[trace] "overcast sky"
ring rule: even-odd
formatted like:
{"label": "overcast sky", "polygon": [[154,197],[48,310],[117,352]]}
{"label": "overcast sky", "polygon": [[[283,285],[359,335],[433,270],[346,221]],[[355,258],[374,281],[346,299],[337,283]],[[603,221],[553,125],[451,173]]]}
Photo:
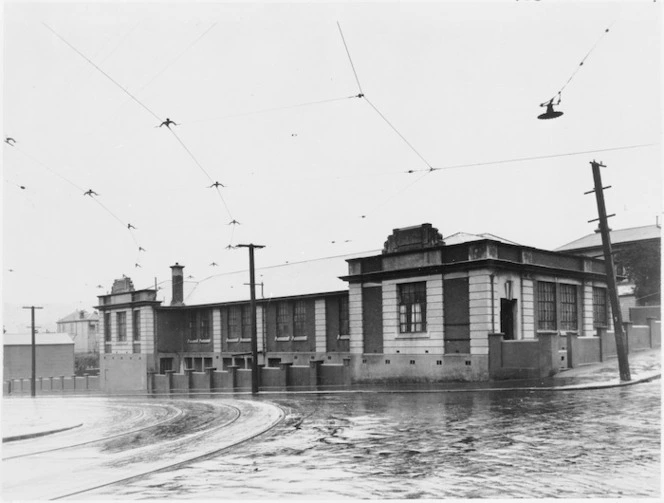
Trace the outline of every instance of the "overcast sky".
{"label": "overcast sky", "polygon": [[[616,2],[506,1],[479,2],[283,4],[203,3],[4,3],[3,132],[17,144],[3,144],[3,300],[7,330],[24,329],[30,314],[15,307],[32,304],[58,307],[41,315],[45,325],[77,308],[90,308],[125,273],[139,289],[170,278],[170,264],[182,263],[193,280],[247,268],[247,249],[226,249],[226,245],[252,242],[267,246],[256,253],[258,267],[381,248],[391,229],[430,222],[443,234],[489,232],[526,245],[550,250],[594,231],[595,199],[582,193],[592,188],[591,160],[603,161],[608,211],[613,229],[653,224],[661,211],[661,10],[659,2]],[[541,121],[541,105],[564,87],[558,120]],[[168,117],[178,123],[171,132],[158,124]],[[341,26],[354,68],[350,61],[336,22]],[[224,188],[207,188],[218,180]],[[89,188],[99,196],[83,196]]]}

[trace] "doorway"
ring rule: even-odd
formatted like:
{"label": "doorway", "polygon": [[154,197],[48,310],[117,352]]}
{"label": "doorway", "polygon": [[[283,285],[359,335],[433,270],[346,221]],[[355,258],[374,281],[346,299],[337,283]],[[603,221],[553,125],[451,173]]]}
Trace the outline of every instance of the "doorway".
{"label": "doorway", "polygon": [[500,298],[500,330],[504,335],[504,340],[515,340],[515,324],[517,308],[517,299],[510,299]]}

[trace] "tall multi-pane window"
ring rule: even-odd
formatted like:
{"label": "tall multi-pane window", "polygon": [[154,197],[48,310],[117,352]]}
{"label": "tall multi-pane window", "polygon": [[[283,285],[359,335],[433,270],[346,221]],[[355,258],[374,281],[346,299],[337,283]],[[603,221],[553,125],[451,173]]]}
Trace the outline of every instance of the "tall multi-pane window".
{"label": "tall multi-pane window", "polygon": [[141,314],[139,310],[134,310],[132,314],[132,330],[133,340],[135,341],[139,341],[140,339],[140,314]]}
{"label": "tall multi-pane window", "polygon": [[537,299],[538,329],[540,330],[556,330],[556,296],[555,283],[539,281],[537,285]]}
{"label": "tall multi-pane window", "polygon": [[349,299],[347,296],[339,297],[339,335],[350,335],[349,318]]}
{"label": "tall multi-pane window", "polygon": [[593,287],[593,325],[596,327],[606,327],[608,318],[607,307],[607,291],[603,288]]}
{"label": "tall multi-pane window", "polygon": [[294,337],[306,337],[306,305],[305,301],[296,301],[294,304],[293,318],[294,322],[293,329],[293,333]]}
{"label": "tall multi-pane window", "polygon": [[199,312],[199,331],[198,335],[200,340],[210,340],[211,315],[211,311],[207,310]]}
{"label": "tall multi-pane window", "polygon": [[125,311],[116,313],[116,321],[117,327],[118,341],[126,341],[127,336],[126,315]]}
{"label": "tall multi-pane window", "polygon": [[246,339],[250,339],[252,335],[251,332],[251,326],[252,322],[251,317],[251,305],[243,305],[242,308],[242,338]]}
{"label": "tall multi-pane window", "polygon": [[231,306],[228,310],[228,338],[233,339],[237,339],[241,337],[241,321],[242,323],[241,315],[242,315],[240,306]]}
{"label": "tall multi-pane window", "polygon": [[280,302],[277,306],[277,337],[281,338],[284,337],[290,337],[290,325],[288,304],[285,302]]}
{"label": "tall multi-pane window", "polygon": [[110,343],[111,341],[111,313],[104,313],[104,341]]}
{"label": "tall multi-pane window", "polygon": [[421,332],[426,330],[426,282],[418,282],[414,283],[407,283],[398,285],[399,307],[399,321],[400,333],[404,333]]}
{"label": "tall multi-pane window", "polygon": [[560,330],[578,330],[578,315],[577,292],[577,288],[575,285],[563,284],[559,284],[560,292]]}

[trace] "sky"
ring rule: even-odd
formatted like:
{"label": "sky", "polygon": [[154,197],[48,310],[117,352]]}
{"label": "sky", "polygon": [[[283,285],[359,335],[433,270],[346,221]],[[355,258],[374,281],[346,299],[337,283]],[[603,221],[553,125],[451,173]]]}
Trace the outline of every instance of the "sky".
{"label": "sky", "polygon": [[[25,305],[45,306],[37,318],[46,329],[75,309],[91,309],[117,278],[127,275],[139,289],[170,279],[170,264],[184,264],[188,282],[248,268],[247,248],[226,248],[245,242],[266,246],[256,251],[256,267],[380,250],[392,229],[429,222],[445,236],[458,232],[491,233],[528,246],[551,250],[594,231],[597,212],[594,196],[582,194],[593,187],[590,161],[602,161],[607,208],[613,229],[654,224],[661,211],[661,2],[612,2],[514,1],[456,2],[388,3],[91,2],[4,2],[2,126],[16,144],[3,143],[2,266],[3,325],[10,331],[25,331],[30,319]],[[543,104],[561,91],[560,119],[538,120]],[[158,127],[168,117],[178,125]]]}

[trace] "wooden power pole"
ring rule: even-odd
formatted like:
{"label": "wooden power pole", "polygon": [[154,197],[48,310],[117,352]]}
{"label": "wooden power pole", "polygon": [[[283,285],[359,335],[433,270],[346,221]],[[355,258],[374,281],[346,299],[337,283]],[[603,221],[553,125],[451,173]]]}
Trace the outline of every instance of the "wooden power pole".
{"label": "wooden power pole", "polygon": [[257,346],[257,319],[255,287],[254,248],[264,248],[264,245],[246,244],[239,244],[235,247],[244,247],[249,248],[250,273],[251,325],[251,342],[252,364],[252,394],[257,394],[259,386],[258,351]]}
{"label": "wooden power pole", "polygon": [[603,190],[610,187],[603,187],[600,172],[600,167],[606,167],[600,162],[592,161],[591,163],[594,181],[594,190],[586,193],[587,194],[594,192],[596,197],[599,217],[588,222],[599,221],[599,228],[601,236],[606,269],[606,273],[611,305],[620,377],[621,381],[630,381],[631,377],[628,359],[622,316],[617,289],[616,281],[615,268],[607,219],[613,215],[607,216],[606,211]]}
{"label": "wooden power pole", "polygon": [[35,316],[35,309],[43,309],[43,307],[33,306],[24,306],[23,309],[31,309],[31,397],[36,397],[36,339]]}

